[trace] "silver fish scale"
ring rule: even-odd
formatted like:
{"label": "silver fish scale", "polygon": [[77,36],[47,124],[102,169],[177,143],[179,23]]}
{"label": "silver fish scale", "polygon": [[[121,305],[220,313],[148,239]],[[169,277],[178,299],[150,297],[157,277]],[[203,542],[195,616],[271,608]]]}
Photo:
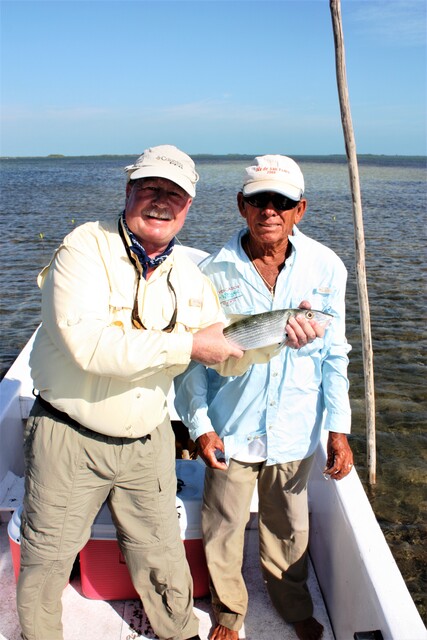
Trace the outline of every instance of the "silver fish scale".
{"label": "silver fish scale", "polygon": [[285,327],[291,314],[291,310],[281,310],[253,315],[238,321],[225,329],[224,334],[228,340],[243,350],[258,348],[270,345],[279,344],[285,339]]}
{"label": "silver fish scale", "polygon": [[282,343],[286,339],[285,328],[290,316],[304,315],[322,324],[326,324],[332,319],[331,315],[320,311],[299,309],[281,309],[273,311],[252,315],[237,321],[224,329],[224,335],[228,341],[244,350],[259,348]]}

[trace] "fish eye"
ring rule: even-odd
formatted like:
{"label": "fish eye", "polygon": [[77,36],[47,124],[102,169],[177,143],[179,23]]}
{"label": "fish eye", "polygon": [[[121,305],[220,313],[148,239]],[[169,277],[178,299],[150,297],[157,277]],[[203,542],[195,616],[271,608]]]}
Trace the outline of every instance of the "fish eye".
{"label": "fish eye", "polygon": [[311,311],[309,309],[306,313],[306,318],[308,319],[312,319],[314,317],[314,313]]}

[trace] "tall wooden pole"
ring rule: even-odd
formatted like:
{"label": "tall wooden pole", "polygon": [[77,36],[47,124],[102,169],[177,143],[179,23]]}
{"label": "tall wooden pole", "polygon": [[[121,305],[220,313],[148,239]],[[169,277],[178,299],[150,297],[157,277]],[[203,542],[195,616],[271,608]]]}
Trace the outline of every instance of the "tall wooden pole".
{"label": "tall wooden pole", "polygon": [[372,343],[370,323],[370,313],[366,280],[365,257],[365,246],[359,176],[356,149],[350,109],[348,90],[346,75],[344,41],[342,26],[340,0],[330,0],[330,8],[332,19],[335,49],[336,72],[342,123],[349,171],[352,199],[356,257],[356,277],[360,312],[363,358],[365,387],[365,399],[367,442],[367,457],[368,479],[369,484],[376,484],[376,447],[375,424],[375,403]]}

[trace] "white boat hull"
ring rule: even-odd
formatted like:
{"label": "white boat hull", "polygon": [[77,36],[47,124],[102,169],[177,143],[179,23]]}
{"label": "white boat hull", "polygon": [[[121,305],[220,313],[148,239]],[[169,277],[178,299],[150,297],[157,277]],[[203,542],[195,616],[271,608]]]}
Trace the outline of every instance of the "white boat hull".
{"label": "white boat hull", "polygon": [[[427,640],[427,632],[374,515],[356,470],[339,482],[325,479],[322,472],[326,461],[325,442],[321,442],[316,455],[316,460],[309,484],[310,520],[310,556],[334,634],[324,637],[339,640],[352,640],[358,632],[380,631],[384,640]],[[23,424],[29,413],[34,399],[28,361],[34,335],[0,383],[0,511],[11,511],[22,501],[23,485],[23,459],[22,442]],[[250,552],[255,556],[249,564],[258,566],[256,546]],[[177,419],[171,396],[169,404],[172,419]],[[193,259],[197,262],[204,253],[193,249]],[[289,636],[266,633],[269,640]],[[277,614],[271,609],[270,620],[276,620]],[[261,630],[258,638],[253,634],[247,637],[261,640]],[[258,592],[262,590],[261,577],[257,574],[260,584]],[[256,498],[253,503],[256,510]]]}

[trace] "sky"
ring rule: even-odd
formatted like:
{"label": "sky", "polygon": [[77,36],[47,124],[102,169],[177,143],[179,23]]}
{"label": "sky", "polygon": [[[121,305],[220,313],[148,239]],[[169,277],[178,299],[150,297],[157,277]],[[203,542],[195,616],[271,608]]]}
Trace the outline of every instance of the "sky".
{"label": "sky", "polygon": [[[329,0],[49,0],[0,0],[1,40],[1,109],[0,156],[139,154],[149,146],[172,143],[191,154],[249,154],[324,155],[345,153],[336,79],[334,42]],[[426,155],[426,0],[341,0],[348,91],[357,154]]]}

